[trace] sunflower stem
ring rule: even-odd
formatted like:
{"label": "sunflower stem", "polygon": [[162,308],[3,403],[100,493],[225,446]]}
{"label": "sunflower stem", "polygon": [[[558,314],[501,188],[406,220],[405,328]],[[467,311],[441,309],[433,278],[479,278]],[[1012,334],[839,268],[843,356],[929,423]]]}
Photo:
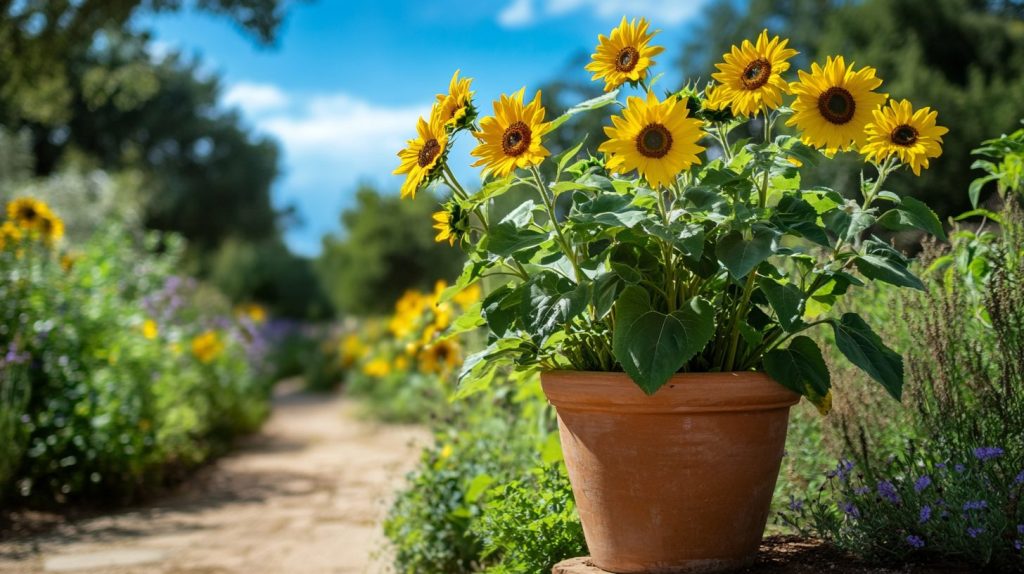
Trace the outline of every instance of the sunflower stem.
{"label": "sunflower stem", "polygon": [[567,240],[557,219],[554,206],[554,201],[553,197],[549,197],[541,175],[536,166],[529,166],[536,183],[536,187],[541,197],[557,236],[557,240],[566,256],[569,260],[573,268],[576,278],[577,284],[582,284],[584,276],[577,261],[575,252]]}

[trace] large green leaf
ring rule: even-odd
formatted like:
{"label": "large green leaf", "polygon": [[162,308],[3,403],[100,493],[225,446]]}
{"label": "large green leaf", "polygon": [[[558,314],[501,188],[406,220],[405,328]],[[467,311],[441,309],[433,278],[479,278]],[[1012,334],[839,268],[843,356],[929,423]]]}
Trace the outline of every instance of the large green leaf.
{"label": "large green leaf", "polygon": [[550,336],[561,329],[574,318],[585,310],[587,303],[587,293],[586,286],[578,287],[566,278],[552,272],[543,272],[524,285],[526,289],[525,296],[522,300],[522,314],[526,329],[537,344],[541,345]]}
{"label": "large green leaf", "polygon": [[619,90],[617,89],[612,91],[588,100],[574,106],[568,110],[549,124],[549,130],[552,131],[556,129],[575,115],[582,112],[601,108],[617,101]]}
{"label": "large green leaf", "polygon": [[519,286],[514,287],[506,284],[496,289],[486,296],[482,303],[482,314],[491,332],[500,337],[505,335],[508,331],[519,319],[520,305],[523,298],[524,289]]}
{"label": "large green leaf", "polygon": [[790,195],[785,195],[778,202],[772,221],[782,229],[793,233],[823,246],[829,247],[830,243],[825,230],[817,225],[818,214],[814,207],[809,203],[798,197]]}
{"label": "large green leaf", "polygon": [[616,329],[613,335],[613,351],[616,358],[637,385],[647,394],[653,394],[692,357],[704,348],[714,334],[714,312],[708,303],[696,298],[685,307],[670,314],[661,313],[652,309],[649,297],[645,290],[635,285],[630,285],[624,289],[616,306]]}
{"label": "large green leaf", "polygon": [[904,373],[902,356],[887,347],[859,315],[852,313],[845,313],[838,322],[832,321],[838,348],[849,361],[861,369],[878,382],[897,400],[901,400]]}
{"label": "large green leaf", "polygon": [[894,257],[888,257],[883,254],[864,254],[856,257],[854,261],[859,271],[866,277],[899,286],[910,287],[924,291],[925,285],[907,268],[906,264]]}
{"label": "large green leaf", "polygon": [[804,297],[803,292],[792,283],[781,284],[770,278],[762,277],[758,279],[758,284],[778,318],[781,325],[788,332],[794,332],[800,330],[804,324],[802,320],[802,304]]}
{"label": "large green leaf", "polygon": [[946,234],[938,217],[926,204],[912,197],[902,197],[898,206],[886,212],[878,219],[878,223],[892,230],[918,229],[926,232],[945,241]]}
{"label": "large green leaf", "polygon": [[731,231],[721,238],[716,247],[716,255],[734,278],[739,279],[743,278],[771,255],[777,234],[774,230],[763,226],[755,226],[752,230],[752,236],[749,240],[744,238],[742,233],[737,230]]}
{"label": "large green leaf", "polygon": [[509,256],[538,246],[548,239],[549,234],[525,228],[521,228],[511,221],[507,221],[491,227],[489,234],[487,246],[488,251],[500,256]]}
{"label": "large green leaf", "polygon": [[782,385],[802,395],[812,394],[821,397],[826,396],[831,386],[829,372],[820,350],[815,342],[808,337],[800,335],[793,338],[787,349],[775,349],[764,355],[763,363],[765,372]]}

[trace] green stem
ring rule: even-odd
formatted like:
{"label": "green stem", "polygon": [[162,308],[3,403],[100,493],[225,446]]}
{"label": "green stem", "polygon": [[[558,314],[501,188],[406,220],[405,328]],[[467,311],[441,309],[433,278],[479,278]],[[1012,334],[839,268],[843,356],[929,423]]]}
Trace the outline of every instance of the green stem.
{"label": "green stem", "polygon": [[557,241],[573,267],[577,283],[581,284],[585,277],[576,259],[576,255],[571,245],[566,238],[557,219],[555,211],[553,198],[549,197],[541,175],[536,166],[531,166],[531,171],[534,176],[537,190],[541,197],[557,237]]}

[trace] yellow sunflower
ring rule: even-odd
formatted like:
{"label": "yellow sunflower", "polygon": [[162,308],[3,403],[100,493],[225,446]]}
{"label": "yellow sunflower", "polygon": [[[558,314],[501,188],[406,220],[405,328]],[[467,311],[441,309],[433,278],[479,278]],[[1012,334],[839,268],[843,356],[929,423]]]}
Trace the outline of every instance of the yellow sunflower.
{"label": "yellow sunflower", "polygon": [[898,157],[901,163],[910,166],[915,175],[919,175],[922,168],[928,169],[930,159],[939,157],[942,152],[942,138],[949,130],[936,124],[937,112],[925,107],[915,111],[909,101],[905,99],[899,102],[890,101],[889,105],[873,111],[874,121],[867,126],[867,144],[861,148],[861,153],[879,163],[892,156]]}
{"label": "yellow sunflower", "polygon": [[417,138],[407,141],[407,147],[397,154],[401,161],[399,166],[392,174],[397,175],[405,174],[406,178],[401,188],[401,198],[410,197],[414,199],[417,191],[437,176],[437,171],[440,166],[447,148],[448,136],[440,111],[440,104],[435,104],[430,115],[429,122],[420,117],[417,124]]}
{"label": "yellow sunflower", "polygon": [[219,357],[225,349],[225,345],[216,331],[208,330],[197,336],[191,342],[191,349],[194,356],[201,362],[205,364],[210,363]]}
{"label": "yellow sunflower", "polygon": [[618,27],[612,30],[609,37],[599,34],[599,42],[591,62],[584,68],[594,73],[592,80],[604,80],[606,93],[627,82],[637,82],[645,79],[649,68],[656,63],[651,59],[663,51],[663,47],[649,45],[650,40],[658,31],[648,33],[649,23],[646,19],[627,21],[624,16]]}
{"label": "yellow sunflower", "polygon": [[546,110],[541,104],[541,91],[537,92],[534,99],[528,104],[524,105],[524,87],[510,96],[502,94],[499,100],[494,102],[494,116],[484,117],[480,123],[480,131],[472,133],[481,143],[471,151],[471,155],[480,159],[474,163],[473,167],[484,165],[484,174],[491,173],[498,177],[506,176],[516,168],[525,168],[539,163],[551,153],[542,145],[542,137],[548,132],[550,124],[544,121]]}
{"label": "yellow sunflower", "polygon": [[4,249],[9,245],[17,245],[23,237],[23,231],[11,221],[5,221],[0,227],[0,249]]}
{"label": "yellow sunflower", "polygon": [[788,83],[782,78],[782,73],[789,69],[790,65],[787,60],[798,54],[798,51],[786,47],[788,40],[782,40],[777,36],[769,40],[767,30],[763,30],[753,45],[749,40],[744,40],[740,47],[732,46],[730,53],[723,55],[723,63],[715,64],[719,72],[712,74],[712,78],[719,82],[719,86],[715,91],[716,98],[728,101],[734,114],[738,115],[753,116],[763,108],[776,109],[782,105],[782,93],[789,93]]}
{"label": "yellow sunflower", "polygon": [[681,172],[693,165],[702,163],[698,155],[706,149],[696,143],[705,135],[700,121],[690,117],[685,103],[672,96],[660,103],[654,94],[649,92],[646,100],[634,96],[629,98],[622,116],[612,116],[613,126],[606,126],[604,130],[609,139],[600,145],[599,150],[610,155],[606,163],[609,170],[622,174],[636,170],[654,188],[670,185]]}
{"label": "yellow sunflower", "polygon": [[865,67],[855,71],[853,65],[847,66],[842,56],[834,58],[828,57],[824,68],[814,62],[810,73],[800,70],[799,81],[791,84],[790,88],[797,98],[792,105],[793,114],[786,123],[790,126],[795,126],[802,131],[801,138],[806,144],[825,149],[827,153],[851,149],[854,145],[863,146],[867,138],[866,127],[872,118],[871,112],[885,102],[887,94],[873,92],[883,81],[876,77],[875,68]]}
{"label": "yellow sunflower", "polygon": [[461,241],[469,229],[470,223],[466,212],[456,201],[451,201],[442,205],[442,209],[432,215],[434,222],[433,227],[437,232],[435,239],[436,242],[443,242],[447,240],[453,247],[456,241]]}
{"label": "yellow sunflower", "polygon": [[447,94],[440,94],[436,96],[441,121],[447,126],[456,128],[463,127],[475,119],[475,110],[472,104],[472,97],[475,93],[470,90],[472,78],[465,78],[459,79],[459,73],[458,69],[452,77]]}
{"label": "yellow sunflower", "polygon": [[450,339],[440,341],[425,347],[420,352],[418,358],[419,370],[424,373],[433,374],[437,374],[449,372],[459,365],[461,358],[461,351],[457,343]]}
{"label": "yellow sunflower", "polygon": [[38,225],[38,230],[43,241],[48,245],[52,245],[61,239],[64,234],[64,224],[62,220],[53,213],[48,212],[43,216]]}
{"label": "yellow sunflower", "polygon": [[8,203],[6,208],[8,218],[17,225],[24,230],[39,231],[43,220],[50,214],[50,210],[47,204],[39,200],[28,197],[21,197],[13,200]]}

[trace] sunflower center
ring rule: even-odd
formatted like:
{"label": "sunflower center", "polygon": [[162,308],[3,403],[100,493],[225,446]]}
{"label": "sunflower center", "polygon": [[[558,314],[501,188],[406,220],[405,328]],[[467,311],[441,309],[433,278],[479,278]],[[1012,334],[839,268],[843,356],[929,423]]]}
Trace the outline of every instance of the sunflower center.
{"label": "sunflower center", "polygon": [[26,207],[22,207],[19,212],[19,219],[30,223],[35,221],[39,216],[37,211],[34,207],[28,206]]}
{"label": "sunflower center", "polygon": [[502,149],[504,154],[508,156],[516,157],[527,151],[532,139],[532,134],[530,129],[523,121],[518,121],[508,126],[502,137]]}
{"label": "sunflower center", "polygon": [[636,145],[638,152],[647,157],[656,159],[664,157],[668,153],[672,146],[672,135],[666,127],[660,124],[652,123],[643,128],[636,138]]}
{"label": "sunflower center", "polygon": [[893,129],[890,135],[890,139],[894,144],[905,147],[913,145],[918,140],[919,134],[917,129],[910,125],[902,124]]}
{"label": "sunflower center", "polygon": [[636,66],[640,58],[640,54],[636,48],[628,46],[620,50],[616,58],[616,69],[620,72],[627,73],[632,71]]}
{"label": "sunflower center", "polygon": [[426,167],[438,156],[442,148],[436,139],[430,139],[424,143],[418,154],[418,165],[421,167]]}
{"label": "sunflower center", "polygon": [[831,123],[839,125],[845,124],[853,118],[856,108],[856,103],[851,93],[843,87],[832,86],[820,95],[818,102],[818,108],[820,113],[825,119]]}
{"label": "sunflower center", "polygon": [[741,81],[747,90],[754,90],[763,86],[768,82],[772,70],[770,62],[765,59],[761,58],[749,63],[744,70],[741,77]]}

